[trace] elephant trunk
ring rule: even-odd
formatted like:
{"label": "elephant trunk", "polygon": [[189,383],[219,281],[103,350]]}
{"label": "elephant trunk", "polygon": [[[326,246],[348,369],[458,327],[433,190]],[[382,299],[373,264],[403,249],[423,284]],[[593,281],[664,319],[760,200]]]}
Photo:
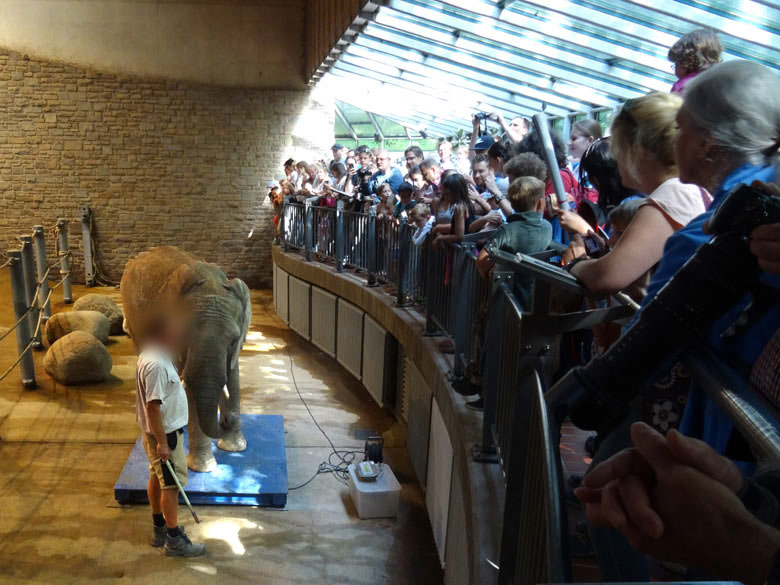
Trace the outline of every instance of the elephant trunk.
{"label": "elephant trunk", "polygon": [[188,353],[183,375],[190,399],[194,401],[195,409],[197,413],[199,425],[204,434],[212,438],[220,438],[220,427],[218,419],[218,407],[223,388],[227,381],[227,353],[225,347],[211,347],[201,349],[191,347]]}

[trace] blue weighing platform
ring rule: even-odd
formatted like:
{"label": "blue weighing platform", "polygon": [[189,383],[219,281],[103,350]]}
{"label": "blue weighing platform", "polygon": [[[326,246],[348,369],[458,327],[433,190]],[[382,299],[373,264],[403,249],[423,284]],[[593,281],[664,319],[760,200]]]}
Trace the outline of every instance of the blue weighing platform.
{"label": "blue weighing platform", "polygon": [[[218,449],[214,440],[212,448],[217,461],[217,468],[212,473],[204,473],[188,470],[188,485],[185,489],[191,503],[205,505],[249,505],[281,508],[287,504],[288,485],[283,416],[279,415],[253,415],[243,414],[241,418],[243,431],[248,447],[242,452],[229,452]],[[147,503],[148,461],[139,436],[114,488],[115,499],[122,504]],[[188,444],[185,430],[184,440],[185,448]]]}

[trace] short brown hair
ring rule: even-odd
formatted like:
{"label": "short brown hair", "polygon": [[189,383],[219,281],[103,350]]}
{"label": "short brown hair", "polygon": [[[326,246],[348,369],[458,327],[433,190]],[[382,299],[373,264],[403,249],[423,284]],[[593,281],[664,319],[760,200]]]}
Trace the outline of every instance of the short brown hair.
{"label": "short brown hair", "polygon": [[505,175],[518,178],[527,176],[534,177],[542,181],[546,181],[547,177],[547,167],[543,160],[534,153],[526,152],[518,155],[505,162],[503,169]]}
{"label": "short brown hair", "polygon": [[668,52],[668,60],[683,67],[687,73],[699,73],[722,61],[723,46],[714,30],[703,28],[687,33],[674,43]]}
{"label": "short brown hair", "polygon": [[545,195],[545,183],[535,177],[527,176],[516,178],[510,185],[508,191],[508,197],[515,212],[520,213],[533,210],[539,200],[543,199]]}

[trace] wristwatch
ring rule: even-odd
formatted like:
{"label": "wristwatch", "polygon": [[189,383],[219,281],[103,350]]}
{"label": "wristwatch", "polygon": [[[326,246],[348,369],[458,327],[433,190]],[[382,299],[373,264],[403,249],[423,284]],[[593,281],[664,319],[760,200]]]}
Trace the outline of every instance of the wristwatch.
{"label": "wristwatch", "polygon": [[496,202],[500,202],[504,200],[506,197],[505,195],[501,194],[497,195],[494,195],[494,198]]}

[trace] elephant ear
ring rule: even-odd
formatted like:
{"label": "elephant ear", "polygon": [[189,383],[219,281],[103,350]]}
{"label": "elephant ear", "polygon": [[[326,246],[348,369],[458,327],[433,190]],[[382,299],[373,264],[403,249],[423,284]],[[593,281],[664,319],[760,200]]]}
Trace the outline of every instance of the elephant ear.
{"label": "elephant ear", "polygon": [[241,279],[236,278],[223,282],[223,287],[236,297],[241,304],[241,312],[238,318],[238,323],[240,334],[240,340],[236,347],[234,354],[231,358],[231,368],[237,367],[239,355],[247,336],[251,321],[252,316],[252,312],[250,292],[246,284]]}
{"label": "elephant ear", "polygon": [[165,292],[164,297],[184,297],[191,291],[205,282],[205,279],[189,265],[182,264],[173,271],[168,278],[165,285]]}

